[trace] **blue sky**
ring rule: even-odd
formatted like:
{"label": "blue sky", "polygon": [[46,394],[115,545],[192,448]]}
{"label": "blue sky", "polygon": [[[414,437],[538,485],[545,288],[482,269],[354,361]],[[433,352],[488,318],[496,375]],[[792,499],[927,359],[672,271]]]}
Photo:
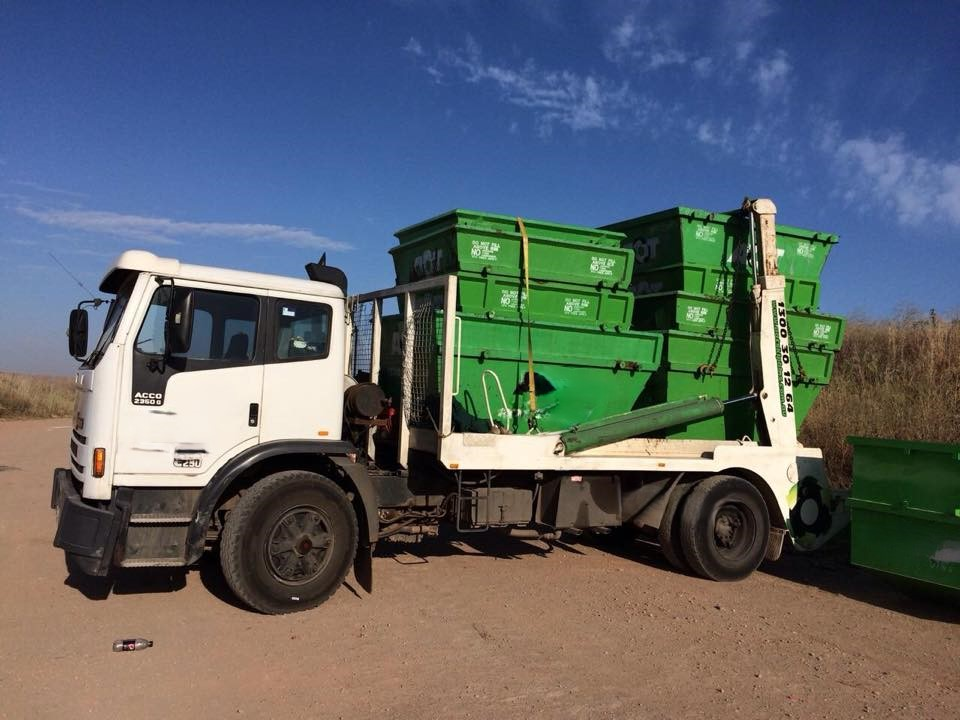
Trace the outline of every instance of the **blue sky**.
{"label": "blue sky", "polygon": [[198,263],[296,275],[323,251],[350,276],[352,291],[392,285],[392,231],[456,206],[586,225],[604,224],[681,204],[724,211],[748,195],[774,197],[783,222],[842,235],[823,275],[822,307],[829,312],[885,316],[906,305],[947,312],[960,306],[956,277],[960,263],[960,4],[953,2],[610,2],[406,0],[346,3],[41,3],[10,0],[0,10],[0,369],[63,373],[73,368],[64,337],[67,310],[86,295],[47,254],[52,252],[91,289],[120,250],[136,247]]}

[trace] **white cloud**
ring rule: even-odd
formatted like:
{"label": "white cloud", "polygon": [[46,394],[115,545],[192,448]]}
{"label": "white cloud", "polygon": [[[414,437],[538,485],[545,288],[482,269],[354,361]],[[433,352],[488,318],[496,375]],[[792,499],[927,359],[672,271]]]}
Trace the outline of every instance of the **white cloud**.
{"label": "white cloud", "polygon": [[728,118],[721,123],[708,120],[700,122],[696,127],[695,135],[698,141],[711,146],[715,146],[725,152],[732,152],[734,145],[732,137],[732,128],[733,124],[732,119]]}
{"label": "white cloud", "polygon": [[228,239],[246,242],[272,242],[299,248],[332,249],[341,250],[350,248],[347,244],[318,235],[309,230],[268,224],[178,221],[173,219],[88,210],[36,209],[21,205],[16,208],[17,213],[46,225],[72,230],[107,235],[134,242],[165,245],[180,244],[182,239]]}
{"label": "white cloud", "polygon": [[765,19],[776,11],[770,0],[725,0],[719,7],[720,13],[718,20],[718,26],[724,36],[734,38],[741,38],[756,32]]}
{"label": "white cloud", "polygon": [[417,56],[424,56],[424,50],[421,43],[414,37],[410,37],[409,39],[402,49],[405,51]]}
{"label": "white cloud", "polygon": [[827,112],[819,107],[811,108],[815,118],[811,121],[812,129],[811,139],[814,146],[825,153],[834,154],[841,140],[841,126],[837,120],[822,116]]}
{"label": "white cloud", "polygon": [[844,196],[849,201],[860,201],[871,205],[879,203],[893,210],[899,222],[906,225],[915,225],[928,220],[938,218],[953,226],[960,226],[960,161],[946,161],[925,157],[907,148],[902,135],[892,135],[883,140],[864,137],[845,140],[837,144],[835,157],[841,177],[845,185]]}
{"label": "white cloud", "polygon": [[628,15],[611,31],[610,36],[605,43],[603,49],[605,54],[610,60],[615,61],[621,57],[629,49],[633,43],[636,32],[636,22],[634,16]]}
{"label": "white cloud", "polygon": [[47,186],[32,181],[14,180],[11,184],[37,191],[41,193],[62,195],[80,198],[88,197],[84,193]]}
{"label": "white cloud", "polygon": [[754,47],[754,42],[747,40],[736,42],[735,49],[735,56],[738,61],[743,62],[751,55]]}
{"label": "white cloud", "polygon": [[751,78],[765,98],[771,98],[775,96],[784,94],[789,88],[789,76],[793,68],[786,52],[780,49],[771,57],[760,60],[755,73]]}
{"label": "white cloud", "polygon": [[541,135],[548,135],[556,122],[575,130],[600,129],[618,126],[623,111],[635,103],[627,83],[615,84],[605,78],[566,71],[542,70],[531,60],[516,68],[484,62],[480,46],[468,35],[464,48],[456,51],[447,49],[440,52],[438,62],[460,72],[466,81],[474,84],[489,83],[496,87],[508,103],[536,111]]}
{"label": "white cloud", "polygon": [[712,74],[714,62],[711,57],[704,56],[699,58],[692,63],[692,68],[697,75],[704,78],[708,77]]}
{"label": "white cloud", "polygon": [[664,67],[686,64],[690,58],[689,54],[677,48],[672,33],[662,24],[655,27],[646,24],[638,25],[634,15],[627,15],[618,25],[613,28],[602,47],[605,57],[612,62],[619,63],[629,61],[634,62],[643,70],[656,70]]}

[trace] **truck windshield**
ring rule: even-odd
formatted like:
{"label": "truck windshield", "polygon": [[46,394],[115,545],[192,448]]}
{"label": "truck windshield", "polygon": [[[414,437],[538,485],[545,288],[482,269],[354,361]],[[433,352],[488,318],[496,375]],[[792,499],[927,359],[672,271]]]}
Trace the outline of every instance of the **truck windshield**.
{"label": "truck windshield", "polygon": [[81,367],[94,368],[102,357],[107,347],[114,338],[121,318],[130,298],[137,275],[135,273],[128,277],[118,290],[116,297],[111,302],[104,323],[100,337],[94,349],[83,363]]}

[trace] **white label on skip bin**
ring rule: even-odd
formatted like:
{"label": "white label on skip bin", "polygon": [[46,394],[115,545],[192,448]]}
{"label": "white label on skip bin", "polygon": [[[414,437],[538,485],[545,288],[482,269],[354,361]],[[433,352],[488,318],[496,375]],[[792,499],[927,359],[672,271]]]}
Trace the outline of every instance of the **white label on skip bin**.
{"label": "white label on skip bin", "polygon": [[564,301],[563,313],[568,316],[581,317],[587,316],[587,310],[590,305],[590,300],[586,298],[565,298]]}
{"label": "white label on skip bin", "polygon": [[686,322],[705,324],[709,308],[701,306],[688,306],[686,312]]}
{"label": "white label on skip bin", "polygon": [[519,310],[525,309],[526,299],[526,292],[521,292],[516,289],[501,289],[500,306],[512,309],[518,309],[518,299],[520,304]]}
{"label": "white label on skip bin", "polygon": [[593,274],[603,276],[612,276],[616,262],[615,258],[591,256],[590,271]]}
{"label": "white label on skip bin", "polygon": [[719,234],[720,228],[715,225],[701,225],[696,228],[695,235],[698,240],[711,242],[715,242]]}
{"label": "white label on skip bin", "polygon": [[497,261],[501,247],[500,243],[495,241],[479,240],[473,240],[471,244],[471,258],[484,261]]}

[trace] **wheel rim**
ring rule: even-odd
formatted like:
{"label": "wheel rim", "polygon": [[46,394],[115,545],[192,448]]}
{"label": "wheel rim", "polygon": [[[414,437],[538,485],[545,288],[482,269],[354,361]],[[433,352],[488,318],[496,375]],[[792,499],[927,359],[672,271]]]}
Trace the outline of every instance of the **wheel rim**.
{"label": "wheel rim", "polygon": [[717,511],[714,522],[714,544],[719,554],[726,559],[731,560],[739,559],[749,552],[753,545],[756,533],[756,523],[752,513],[742,504],[729,502],[722,505]]}
{"label": "wheel rim", "polygon": [[266,537],[264,553],[270,573],[279,581],[289,585],[302,585],[310,582],[322,573],[333,554],[331,550],[334,540],[329,520],[323,511],[315,506],[299,506],[284,513],[273,525]]}

